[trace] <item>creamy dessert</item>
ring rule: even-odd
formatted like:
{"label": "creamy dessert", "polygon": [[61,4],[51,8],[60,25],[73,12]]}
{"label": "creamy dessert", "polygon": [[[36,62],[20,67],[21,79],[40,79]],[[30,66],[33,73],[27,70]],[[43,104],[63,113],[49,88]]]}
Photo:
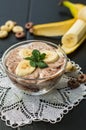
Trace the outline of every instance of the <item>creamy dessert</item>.
{"label": "creamy dessert", "polygon": [[[10,50],[7,54],[5,60],[5,66],[7,70],[8,75],[11,79],[12,81],[18,83],[16,84],[25,90],[27,90],[31,92],[35,92],[40,91],[43,89],[47,90],[52,88],[52,86],[54,87],[64,72],[65,71],[66,59],[65,55],[62,52],[59,47],[56,46],[56,47],[52,45],[42,41],[33,41],[31,42],[26,44],[20,45]],[[10,73],[11,75],[8,74]]]}

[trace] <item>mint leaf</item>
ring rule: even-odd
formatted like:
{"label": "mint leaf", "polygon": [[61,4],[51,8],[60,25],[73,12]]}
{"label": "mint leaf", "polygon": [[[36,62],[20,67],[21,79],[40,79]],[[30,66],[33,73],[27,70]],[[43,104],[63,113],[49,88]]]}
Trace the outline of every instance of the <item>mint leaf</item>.
{"label": "mint leaf", "polygon": [[26,57],[23,59],[28,60],[32,60],[32,57]]}
{"label": "mint leaf", "polygon": [[33,60],[30,60],[30,65],[33,67],[37,67],[36,61],[35,63]]}
{"label": "mint leaf", "polygon": [[30,57],[23,58],[26,60],[30,60],[30,65],[33,67],[35,67],[44,68],[49,66],[42,60],[45,58],[46,54],[44,53],[41,54],[39,50],[35,49],[32,51],[32,56]]}
{"label": "mint leaf", "polygon": [[40,54],[40,60],[43,60],[45,58],[46,54],[45,53],[41,53],[43,54]]}
{"label": "mint leaf", "polygon": [[32,53],[35,60],[35,61],[39,62],[37,61],[40,61],[40,54],[39,50],[34,49]]}
{"label": "mint leaf", "polygon": [[49,66],[43,61],[39,61],[37,64],[39,68],[45,68]]}
{"label": "mint leaf", "polygon": [[32,55],[36,58],[40,56],[40,54],[39,50],[35,49],[34,49],[32,53]]}

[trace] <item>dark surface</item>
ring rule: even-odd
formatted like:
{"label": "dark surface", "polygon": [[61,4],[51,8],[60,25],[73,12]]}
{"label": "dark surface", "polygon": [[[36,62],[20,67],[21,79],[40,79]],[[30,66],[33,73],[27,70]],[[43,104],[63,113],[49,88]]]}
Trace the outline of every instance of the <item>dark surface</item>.
{"label": "dark surface", "polygon": [[[59,0],[13,0],[5,1],[7,0],[0,0],[0,26],[10,19],[15,21],[20,25],[24,26],[26,22],[31,21],[35,24],[43,23],[54,22],[72,18],[72,17],[68,9],[64,7],[59,7],[58,4]],[[31,125],[27,125],[23,127],[18,128],[18,129],[23,130],[49,130],[47,129],[52,130],[86,130],[86,100],[83,100],[79,105],[72,110],[66,115],[64,117],[61,122],[54,124],[47,123],[43,122],[33,122]],[[28,39],[39,39],[51,41],[58,43],[57,38],[46,38],[33,36],[28,33],[30,32],[26,32],[26,38],[19,40],[15,38],[14,34],[10,33],[8,38],[1,40],[0,41],[0,57],[1,57],[4,51],[10,46],[17,42],[22,41]],[[86,73],[86,55],[85,57],[86,51],[86,40],[74,53],[68,56],[71,60],[73,60],[81,66],[84,73]],[[0,130],[12,130],[12,128],[6,126],[4,122],[0,120]],[[84,0],[72,0],[72,2],[81,2],[85,4],[86,4],[86,1]]]}

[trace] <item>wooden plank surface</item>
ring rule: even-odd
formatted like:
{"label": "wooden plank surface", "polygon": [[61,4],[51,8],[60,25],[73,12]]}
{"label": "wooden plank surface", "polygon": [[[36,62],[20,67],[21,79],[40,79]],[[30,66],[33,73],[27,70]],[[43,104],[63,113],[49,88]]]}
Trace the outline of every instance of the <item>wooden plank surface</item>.
{"label": "wooden plank surface", "polygon": [[[24,26],[26,22],[31,21],[35,24],[46,23],[50,22],[54,22],[72,18],[71,14],[70,14],[68,9],[64,7],[58,7],[58,4],[59,0],[10,0],[8,1],[4,0],[0,0],[0,26],[4,24],[7,20],[13,20],[17,22],[20,25]],[[82,130],[80,129],[86,130],[86,116],[85,112],[86,108],[86,102],[84,99],[80,104],[66,115],[64,117],[60,123],[53,124],[42,122],[33,122],[32,124],[24,126],[25,127],[19,127],[17,130],[57,130]],[[46,38],[34,36],[30,35],[28,31],[27,34],[26,38],[19,40],[15,38],[14,34],[10,33],[8,38],[4,39],[5,40],[0,40],[0,57],[1,57],[3,53],[8,47],[17,42],[28,39],[40,39],[45,40],[52,41],[58,44],[58,43],[57,39],[51,38]],[[85,41],[83,45],[81,45],[79,49],[69,56],[68,57],[75,61],[77,63],[81,66],[83,71],[86,73],[86,60],[85,56],[86,50],[86,46]],[[0,120],[0,130],[12,130],[12,128],[6,126],[4,122]],[[81,2],[86,4],[86,1],[84,0],[72,0],[70,1],[77,2]]]}
{"label": "wooden plank surface", "polygon": [[[34,1],[36,0],[31,0],[30,11],[30,13],[28,19],[29,17],[28,21],[32,21],[35,24],[40,24],[53,22],[60,21],[72,18],[72,16],[68,9],[64,7],[60,6],[58,6],[59,0],[53,0],[55,1],[49,0],[44,0],[42,1],[38,0]],[[86,39],[81,46],[73,53],[67,56],[72,60],[73,60],[77,63],[82,67],[82,70],[85,74],[86,72],[86,60],[85,56],[86,48]],[[31,35],[28,33],[27,35],[27,39],[38,39],[47,40],[55,43],[58,44],[58,38],[55,37],[55,38],[40,37]],[[86,4],[86,1],[84,0],[71,0],[71,2],[80,3]]]}
{"label": "wooden plank surface", "polygon": [[[12,128],[8,126],[6,126],[5,122],[0,119],[0,130],[12,130]],[[16,130],[18,129],[13,129]]]}
{"label": "wooden plank surface", "polygon": [[[8,1],[4,0],[0,0],[0,26],[4,24],[6,24],[4,23],[8,20],[12,20],[16,21],[18,25],[20,25],[24,27],[24,26],[27,21],[29,12],[30,0],[10,0]],[[6,49],[10,46],[17,42],[22,41],[17,39],[16,39],[13,33],[10,33],[8,37],[2,40],[0,38],[0,58],[1,56]],[[25,38],[21,40],[26,40],[26,38]]]}
{"label": "wooden plank surface", "polygon": [[[27,21],[29,12],[30,0],[7,0],[9,1],[4,0],[0,0],[0,26],[4,24],[6,24],[4,23],[8,20],[13,20],[15,21],[20,25],[24,27],[24,26]],[[4,51],[10,46],[17,42],[24,40],[26,40],[26,38],[25,38],[21,40],[16,39],[13,33],[10,33],[8,37],[7,38],[2,40],[0,38],[0,57],[1,57]],[[5,123],[6,122],[1,121],[1,118],[0,120],[0,130],[12,130],[12,129],[11,127],[7,127]],[[15,130],[17,130],[16,128]]]}
{"label": "wooden plank surface", "polygon": [[[42,0],[44,1],[36,0],[31,0],[30,10],[30,14],[28,18],[29,18],[28,21],[32,21],[35,25],[36,24],[46,23],[59,21],[72,18],[71,14],[70,14],[68,9],[64,7],[58,7],[58,4],[59,0],[53,0],[55,1],[49,0]],[[85,112],[86,106],[86,100],[83,100],[81,103],[66,115],[64,117],[61,122],[54,124],[47,123],[43,122],[33,122],[31,126],[27,125],[26,126],[21,128],[21,130],[27,130],[31,128],[31,130],[63,130],[81,130],[83,127],[83,130],[86,130],[86,124],[85,126],[86,116]],[[72,60],[73,60],[81,66],[84,73],[86,73],[86,58],[84,58],[84,57],[86,50],[86,46],[85,41],[81,47],[80,45],[80,48],[72,54],[68,56]],[[31,35],[28,32],[27,37],[27,39],[39,39],[44,40],[53,41],[53,42],[58,44],[57,39],[51,38],[39,37]],[[85,4],[86,4],[86,1],[84,0],[70,0],[73,2],[81,2]]]}
{"label": "wooden plank surface", "polygon": [[86,120],[86,113],[85,115],[86,107],[86,100],[83,100],[78,106],[73,108],[66,116],[65,114],[61,122],[54,124],[49,123],[45,122],[34,122],[30,125],[27,125],[23,127],[19,127],[22,129],[20,130],[83,130],[81,129],[86,130],[86,122],[85,124]]}

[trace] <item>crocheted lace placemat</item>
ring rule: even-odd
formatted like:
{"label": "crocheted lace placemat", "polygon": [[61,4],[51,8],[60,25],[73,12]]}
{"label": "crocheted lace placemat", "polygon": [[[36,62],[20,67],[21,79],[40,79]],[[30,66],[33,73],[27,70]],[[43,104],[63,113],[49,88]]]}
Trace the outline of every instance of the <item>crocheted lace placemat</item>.
{"label": "crocheted lace placemat", "polygon": [[72,77],[70,76],[76,77],[79,73],[83,73],[81,71],[81,69],[77,63],[76,65],[73,61],[72,64],[74,64],[76,66],[77,70],[74,72],[69,73],[65,73],[58,84],[57,85],[57,89],[54,90],[47,94],[39,96],[32,96],[27,93],[24,91],[17,88],[15,84],[12,83],[3,70],[1,60],[0,61],[0,113],[1,119],[5,121],[6,123],[6,125],[10,126],[13,128],[14,128],[25,125],[26,124],[31,124],[33,120],[34,121],[46,121],[51,123],[55,123],[61,121],[61,118],[62,120],[64,114],[67,114],[69,110],[71,110],[74,106],[78,105],[81,100],[85,97],[86,93],[86,84],[81,84],[80,87],[79,87],[75,89],[70,89],[67,85],[68,80]]}

